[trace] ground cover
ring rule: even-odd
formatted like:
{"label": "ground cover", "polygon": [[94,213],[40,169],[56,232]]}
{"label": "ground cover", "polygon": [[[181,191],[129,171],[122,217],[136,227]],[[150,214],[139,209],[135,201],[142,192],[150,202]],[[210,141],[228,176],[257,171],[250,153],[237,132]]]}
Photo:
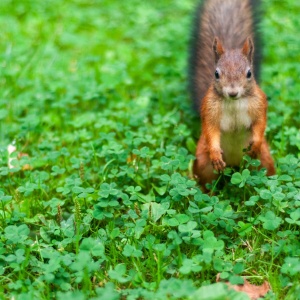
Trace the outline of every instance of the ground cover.
{"label": "ground cover", "polygon": [[[186,86],[187,46],[195,0],[155,1],[93,1],[85,0],[63,1],[25,1],[2,0],[0,4],[0,69],[0,231],[0,294],[3,299],[154,299],[248,299],[215,283],[217,274],[233,283],[240,283],[243,275],[252,283],[270,282],[272,290],[265,299],[298,299],[300,292],[300,247],[299,236],[300,214],[300,165],[299,158],[300,140],[299,89],[300,64],[299,22],[300,4],[295,1],[266,0],[263,4],[265,14],[261,27],[265,43],[261,85],[269,98],[269,106],[267,135],[277,166],[277,175],[268,179],[262,171],[248,171],[247,167],[258,163],[245,158],[245,165],[238,172],[228,169],[221,180],[227,184],[212,195],[203,194],[190,176],[191,163],[200,129],[198,117],[192,109]],[[8,167],[7,147],[11,143],[18,149],[10,155],[12,168]]]}

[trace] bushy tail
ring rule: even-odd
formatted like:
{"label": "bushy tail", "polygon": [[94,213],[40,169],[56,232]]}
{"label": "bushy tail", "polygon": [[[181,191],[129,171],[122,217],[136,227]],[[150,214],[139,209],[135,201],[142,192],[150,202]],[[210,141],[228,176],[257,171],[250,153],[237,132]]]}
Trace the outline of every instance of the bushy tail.
{"label": "bushy tail", "polygon": [[254,57],[254,69],[256,81],[259,77],[261,58],[261,40],[258,28],[258,22],[260,18],[259,7],[260,0],[204,0],[198,6],[194,20],[194,26],[191,39],[189,52],[189,87],[195,108],[199,109],[201,101],[212,81],[215,70],[214,59],[212,49],[213,39],[217,36],[227,50],[241,48],[246,39],[251,35],[253,39],[255,48]]}

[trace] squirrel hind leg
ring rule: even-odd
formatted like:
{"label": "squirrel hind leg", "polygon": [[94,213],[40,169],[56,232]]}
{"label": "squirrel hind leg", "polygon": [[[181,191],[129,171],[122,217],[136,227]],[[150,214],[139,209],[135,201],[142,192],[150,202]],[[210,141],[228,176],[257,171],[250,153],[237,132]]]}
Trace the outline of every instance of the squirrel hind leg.
{"label": "squirrel hind leg", "polygon": [[270,153],[270,151],[266,140],[264,140],[261,147],[261,154],[260,156],[261,166],[267,169],[267,176],[271,176],[276,174],[276,172],[273,159]]}

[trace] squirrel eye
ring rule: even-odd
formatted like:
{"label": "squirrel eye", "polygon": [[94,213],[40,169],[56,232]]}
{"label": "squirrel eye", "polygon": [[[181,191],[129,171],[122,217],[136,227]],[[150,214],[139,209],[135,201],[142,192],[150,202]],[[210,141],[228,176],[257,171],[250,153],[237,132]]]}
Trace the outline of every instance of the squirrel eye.
{"label": "squirrel eye", "polygon": [[221,78],[220,77],[218,70],[216,70],[215,73],[215,78],[217,79]]}
{"label": "squirrel eye", "polygon": [[249,79],[250,79],[252,75],[251,70],[248,70],[246,77]]}

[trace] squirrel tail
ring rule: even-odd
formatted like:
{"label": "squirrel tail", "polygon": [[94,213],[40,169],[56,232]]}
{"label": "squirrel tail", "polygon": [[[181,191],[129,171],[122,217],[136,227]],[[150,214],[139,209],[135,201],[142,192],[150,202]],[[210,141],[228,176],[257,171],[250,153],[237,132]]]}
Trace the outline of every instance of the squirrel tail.
{"label": "squirrel tail", "polygon": [[203,0],[197,7],[190,41],[188,66],[189,88],[195,109],[199,111],[202,97],[203,98],[213,79],[215,65],[213,56],[212,47],[214,37],[218,37],[221,41],[225,48],[229,50],[237,48],[241,48],[246,39],[250,36],[253,38],[255,47],[253,65],[255,78],[259,81],[260,68],[262,55],[262,44],[261,37],[258,25],[261,18],[260,4],[260,0]]}
{"label": "squirrel tail", "polygon": [[262,53],[263,45],[262,36],[260,28],[259,23],[262,17],[261,1],[259,0],[250,0],[250,4],[252,13],[253,29],[253,39],[255,48],[254,55],[254,59],[253,63],[254,67],[254,74],[255,78],[258,83],[260,82],[260,73],[261,69]]}

